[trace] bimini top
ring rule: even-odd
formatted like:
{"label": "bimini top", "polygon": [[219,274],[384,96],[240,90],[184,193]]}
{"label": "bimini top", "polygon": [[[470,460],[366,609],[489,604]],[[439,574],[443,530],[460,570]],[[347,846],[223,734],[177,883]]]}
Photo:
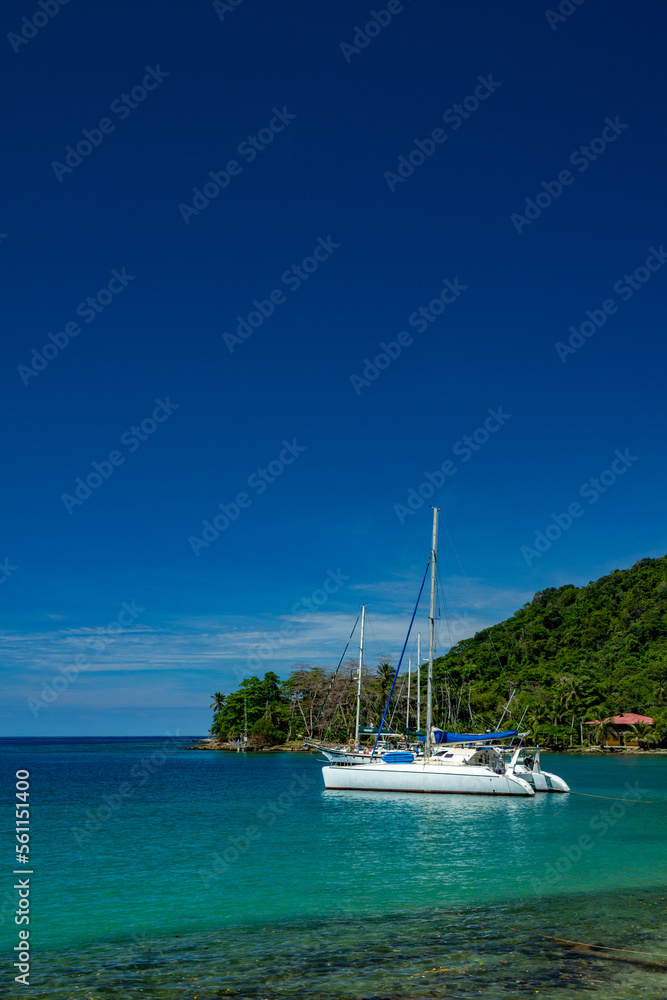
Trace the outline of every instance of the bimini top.
{"label": "bimini top", "polygon": [[448,732],[438,729],[434,729],[434,737],[436,744],[453,743],[462,743],[486,741],[493,741],[512,737],[517,735],[518,729],[508,731],[482,734],[473,735]]}

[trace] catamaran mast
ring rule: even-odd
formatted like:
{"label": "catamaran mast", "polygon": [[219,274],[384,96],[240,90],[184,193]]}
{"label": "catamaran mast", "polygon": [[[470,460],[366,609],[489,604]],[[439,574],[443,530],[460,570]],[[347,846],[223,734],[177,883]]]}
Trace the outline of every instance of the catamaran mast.
{"label": "catamaran mast", "polygon": [[420,672],[421,666],[421,633],[418,633],[417,642],[417,732],[420,733],[421,720],[420,716],[421,702]]}
{"label": "catamaran mast", "polygon": [[427,690],[427,709],[425,755],[427,760],[430,756],[432,737],[431,733],[432,727],[432,699],[433,677],[433,663],[435,639],[436,574],[438,527],[438,517],[439,509],[433,507],[433,526],[431,560],[431,587],[429,621],[429,648]]}
{"label": "catamaran mast", "polygon": [[355,747],[359,747],[360,710],[361,700],[362,669],[363,659],[364,625],[365,621],[365,605],[361,606],[361,620],[360,643],[357,694],[355,734]]}

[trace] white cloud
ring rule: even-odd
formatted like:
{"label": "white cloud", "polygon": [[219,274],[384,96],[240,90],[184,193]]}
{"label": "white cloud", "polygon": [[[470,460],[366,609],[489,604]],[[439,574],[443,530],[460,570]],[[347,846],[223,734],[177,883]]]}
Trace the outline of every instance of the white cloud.
{"label": "white cloud", "polygon": [[[34,677],[72,662],[77,655],[86,657],[85,674],[126,672],[143,673],[188,670],[219,671],[227,665],[245,665],[252,656],[281,674],[295,662],[337,664],[356,617],[356,611],[348,612],[319,610],[292,615],[223,616],[191,617],[165,621],[160,627],[139,622],[111,633],[92,627],[70,627],[30,632],[4,632],[5,666]],[[493,587],[480,580],[471,580],[472,597],[460,579],[443,580],[442,592],[446,595],[446,606],[439,595],[441,650],[449,646],[448,620],[454,643],[508,616],[533,595],[519,591]],[[406,610],[404,596],[409,581],[383,581],[367,585],[364,592],[376,594],[379,611],[367,606],[366,650],[370,664],[383,655],[399,656],[412,610]],[[414,626],[410,646],[414,646],[417,630],[422,632],[425,647],[428,628],[424,599]],[[357,638],[350,643],[349,656],[357,656]]]}

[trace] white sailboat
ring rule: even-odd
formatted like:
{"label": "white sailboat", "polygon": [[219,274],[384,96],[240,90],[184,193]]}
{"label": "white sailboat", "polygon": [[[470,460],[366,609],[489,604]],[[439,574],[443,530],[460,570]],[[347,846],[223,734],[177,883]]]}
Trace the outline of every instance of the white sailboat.
{"label": "white sailboat", "polygon": [[[351,764],[377,763],[381,758],[381,754],[374,755],[370,748],[363,748],[360,743],[360,727],[361,693],[364,644],[365,618],[366,605],[362,605],[360,614],[361,618],[359,655],[357,677],[356,711],[355,722],[355,736],[348,746],[330,747],[324,747],[311,741],[305,744],[310,747],[317,750],[332,763]],[[380,745],[380,750],[389,749],[384,740]]]}
{"label": "white sailboat", "polygon": [[532,797],[537,790],[569,791],[568,785],[554,775],[549,775],[551,788],[547,785],[546,774],[539,769],[539,757],[521,761],[521,744],[513,750],[510,761],[506,760],[507,750],[502,746],[495,745],[493,741],[516,734],[516,730],[503,734],[486,734],[480,737],[463,736],[457,745],[455,734],[443,734],[444,740],[439,743],[433,728],[433,709],[432,705],[438,522],[438,508],[434,509],[431,555],[431,588],[429,622],[429,646],[426,718],[426,742],[423,758],[408,752],[385,753],[368,763],[351,760],[332,761],[322,769],[326,789],[373,791],[393,791],[419,793],[506,795]]}

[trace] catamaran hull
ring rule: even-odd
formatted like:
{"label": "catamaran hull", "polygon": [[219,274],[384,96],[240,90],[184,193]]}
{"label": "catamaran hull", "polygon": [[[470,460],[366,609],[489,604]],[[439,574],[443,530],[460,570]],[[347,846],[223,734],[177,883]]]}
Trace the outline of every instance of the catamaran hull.
{"label": "catamaran hull", "polygon": [[390,765],[324,766],[322,772],[326,789],[392,792],[402,792],[444,794],[471,794],[533,796],[536,791],[524,779],[508,774],[496,774],[485,768],[471,768],[433,764],[414,764]]}
{"label": "catamaran hull", "polygon": [[570,792],[570,788],[564,780],[558,776],[552,773],[543,771],[535,771],[525,774],[521,774],[521,778],[530,784],[536,792],[559,792],[563,793]]}

